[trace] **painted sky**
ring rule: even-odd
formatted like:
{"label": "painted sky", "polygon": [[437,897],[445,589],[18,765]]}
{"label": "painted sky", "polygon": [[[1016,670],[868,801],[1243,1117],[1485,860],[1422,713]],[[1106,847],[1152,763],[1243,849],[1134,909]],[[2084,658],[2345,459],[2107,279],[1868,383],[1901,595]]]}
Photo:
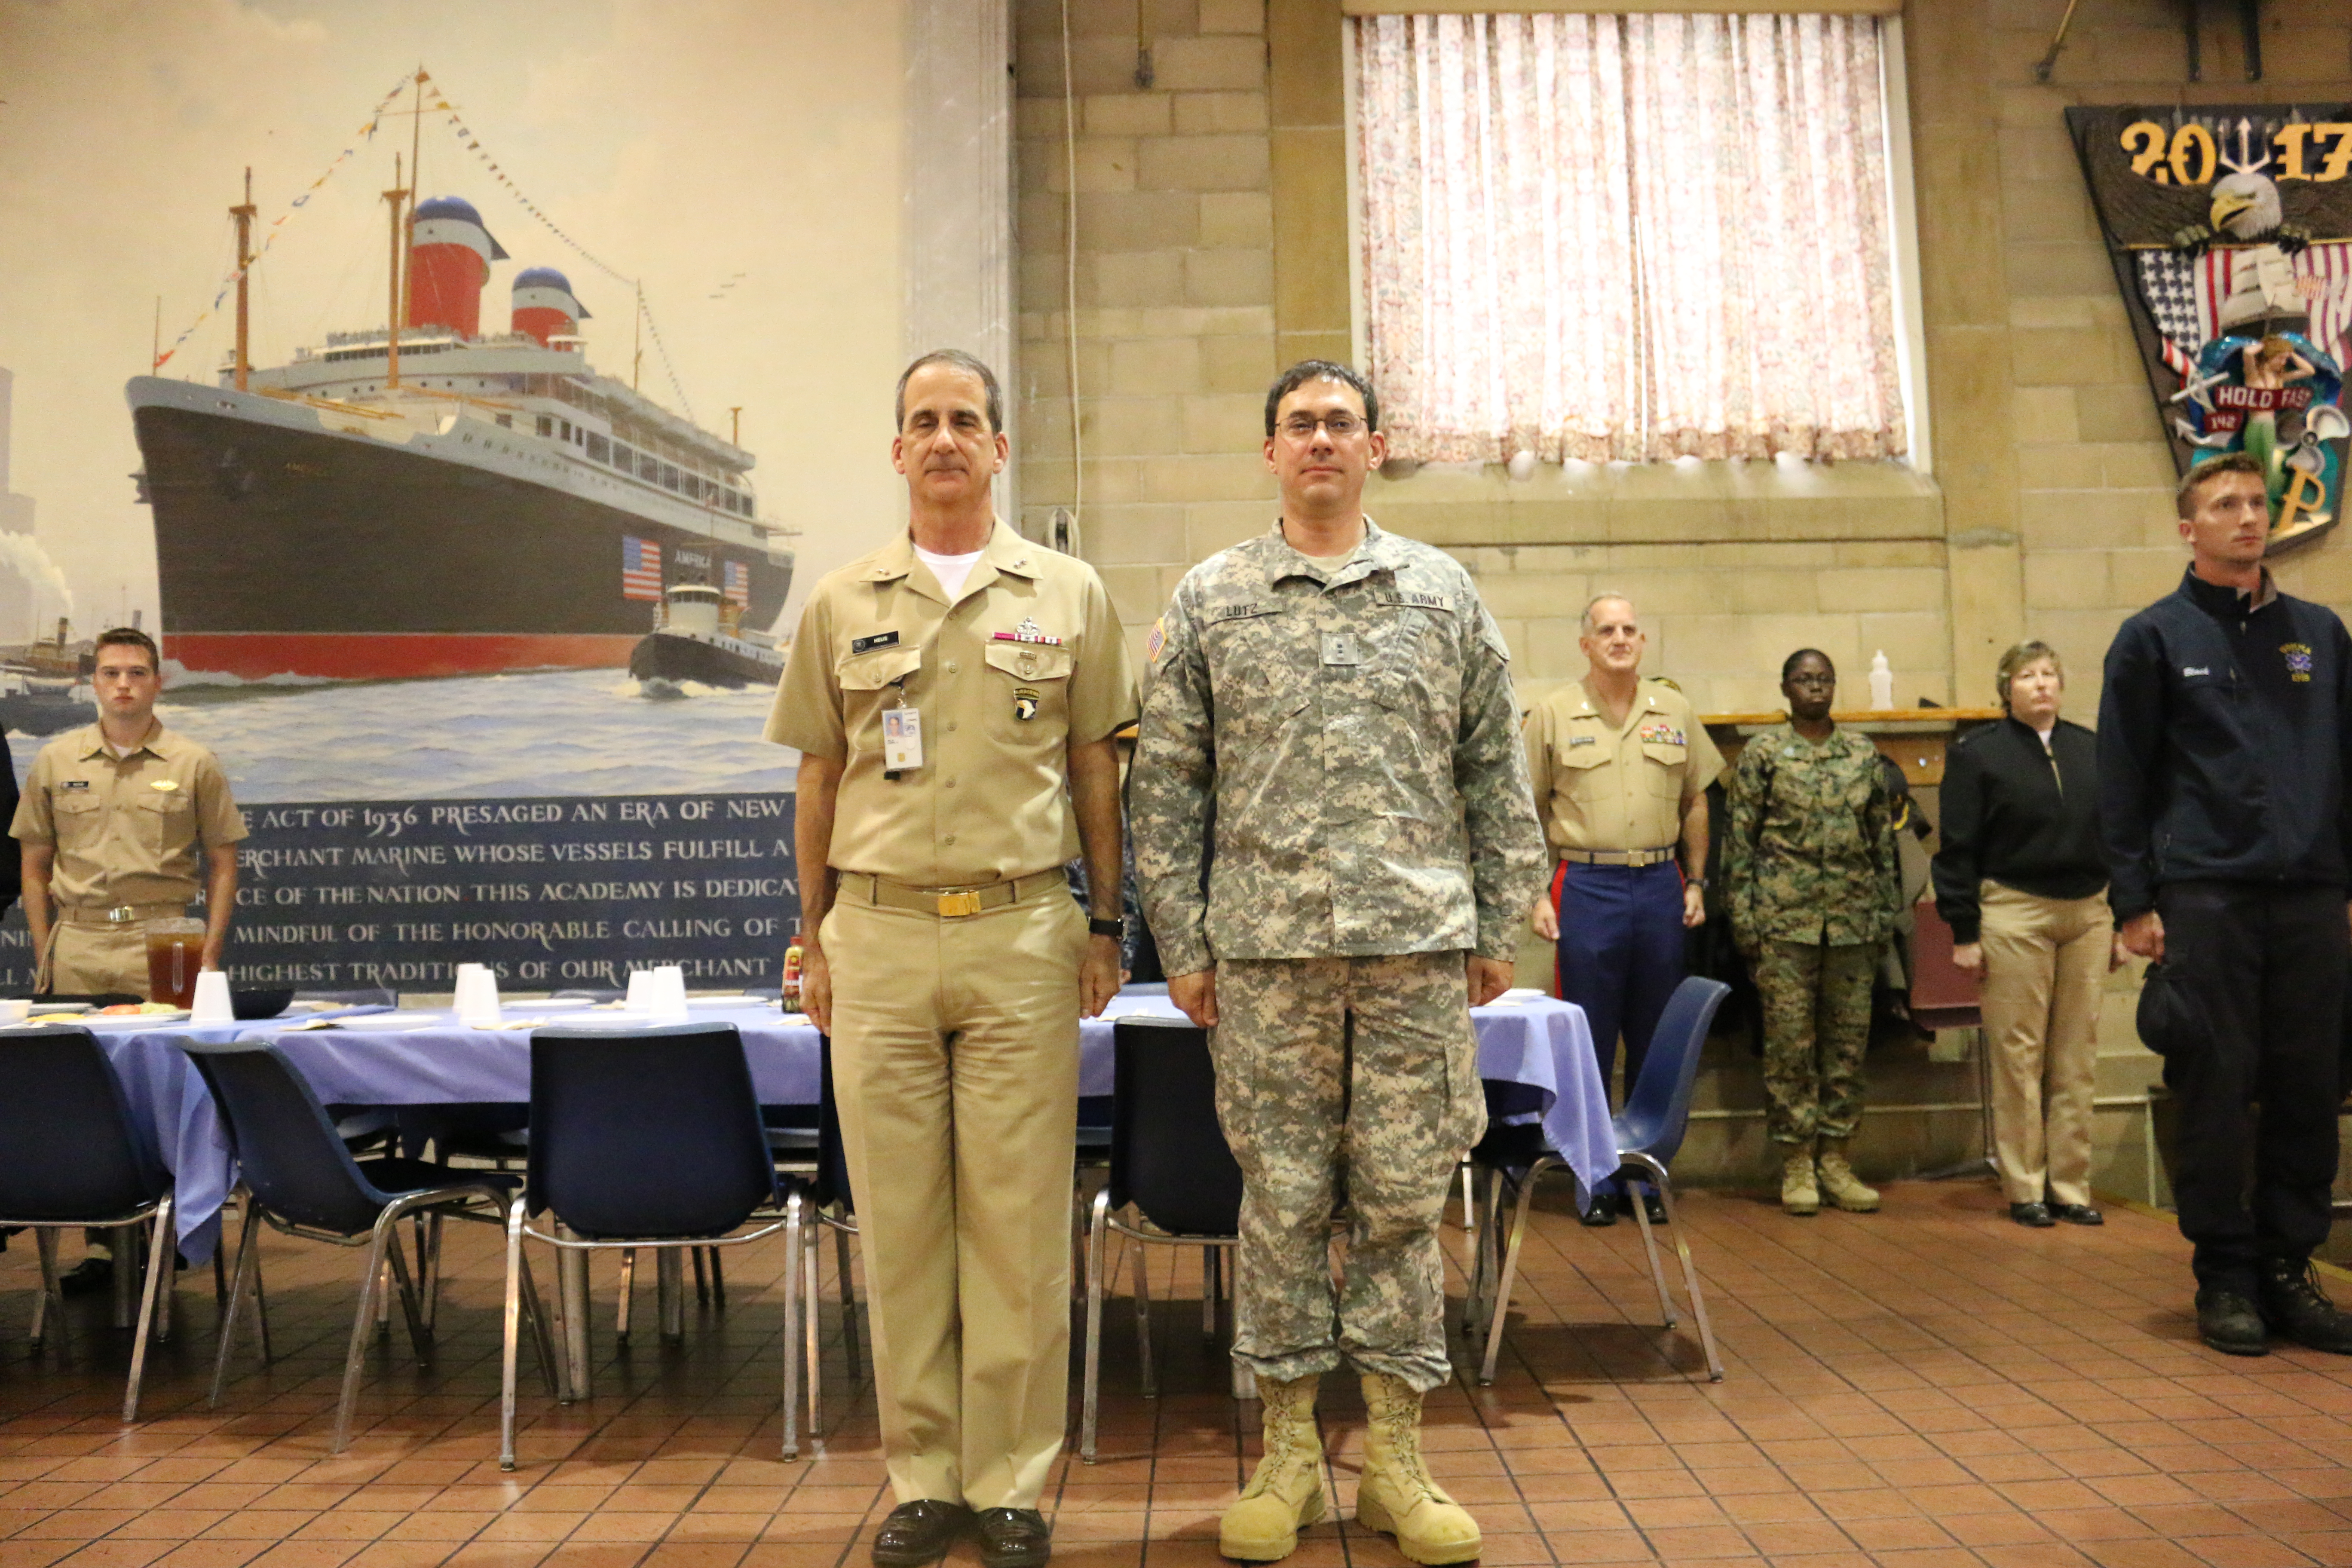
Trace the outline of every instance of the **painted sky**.
{"label": "painted sky", "polygon": [[[353,140],[374,105],[421,62],[485,150],[541,209],[615,272],[641,279],[694,416],[722,435],[736,404],[767,516],[801,528],[799,585],[871,546],[903,517],[903,486],[887,466],[889,387],[899,363],[900,9],[894,0],[410,0],[385,5],[334,0],[0,0],[0,363],[16,373],[12,489],[36,499],[38,538],[67,572],[85,626],[135,605],[156,616],[150,519],[127,477],[140,465],[121,388],[148,366],[159,298],[165,346],[208,306],[235,261],[229,216],[248,164],[264,231]],[[276,363],[333,330],[380,328],[385,317],[387,233],[383,193],[410,145],[409,119],[396,113],[284,227],[253,279],[254,363]],[[630,289],[538,224],[462,147],[442,114],[427,113],[422,133],[423,192],[472,200],[512,259],[495,268],[484,298],[484,330],[504,331],[513,273],[534,264],[562,268],[594,318],[583,324],[592,366],[625,379],[632,352]],[[225,305],[163,371],[211,380],[233,337]],[[682,402],[651,342],[646,342],[641,390],[674,409]]]}

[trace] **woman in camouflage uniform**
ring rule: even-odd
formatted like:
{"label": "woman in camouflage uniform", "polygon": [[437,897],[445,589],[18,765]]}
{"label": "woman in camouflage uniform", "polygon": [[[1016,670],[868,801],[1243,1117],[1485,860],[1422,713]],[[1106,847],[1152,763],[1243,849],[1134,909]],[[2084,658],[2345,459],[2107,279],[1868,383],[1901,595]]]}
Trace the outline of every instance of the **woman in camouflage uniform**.
{"label": "woman in camouflage uniform", "polygon": [[1863,1060],[1870,1031],[1872,975],[1900,905],[1900,878],[1890,795],[1877,751],[1865,737],[1838,729],[1830,718],[1836,674],[1826,654],[1804,648],[1784,662],[1781,685],[1790,721],[1748,742],[1729,784],[1729,824],[1722,868],[1733,931],[1761,995],[1769,1136],[1782,1151],[1781,1200],[1787,1213],[1812,1215],[1824,1195],[1838,1208],[1866,1213],[1878,1207],[1879,1194],[1855,1178],[1845,1155],[1864,1096]]}

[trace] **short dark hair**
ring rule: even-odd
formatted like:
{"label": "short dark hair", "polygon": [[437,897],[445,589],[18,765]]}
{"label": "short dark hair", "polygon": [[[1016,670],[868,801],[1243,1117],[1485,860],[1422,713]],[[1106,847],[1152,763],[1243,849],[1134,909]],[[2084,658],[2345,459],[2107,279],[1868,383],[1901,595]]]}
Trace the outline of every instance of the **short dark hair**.
{"label": "short dark hair", "polygon": [[1834,661],[1823,651],[1811,647],[1803,647],[1793,652],[1784,660],[1780,673],[1780,680],[1784,683],[1788,680],[1800,662],[1808,658],[1819,658],[1830,670],[1834,679],[1835,673]]}
{"label": "short dark hair", "polygon": [[2011,710],[2010,691],[2012,678],[2028,665],[2047,659],[2057,672],[2063,687],[2065,679],[2063,661],[2055,648],[2046,642],[2037,638],[2019,642],[2003,654],[1997,667],[1996,686],[2000,704],[2005,712]]}
{"label": "short dark hair", "polygon": [[143,649],[152,671],[161,674],[162,669],[160,651],[154,640],[142,630],[128,627],[116,627],[100,632],[95,639],[93,653],[94,658],[110,646],[131,646]]}
{"label": "short dark hair", "polygon": [[1282,400],[1307,382],[1318,379],[1329,379],[1342,383],[1356,391],[1362,402],[1368,430],[1379,430],[1379,403],[1370,380],[1352,367],[1328,360],[1311,359],[1297,363],[1277,376],[1269,390],[1265,405],[1265,431],[1269,439],[1276,434],[1278,410]]}
{"label": "short dark hair", "polygon": [[937,349],[920,355],[908,365],[897,382],[895,405],[896,428],[904,428],[904,392],[913,374],[928,365],[945,364],[975,376],[982,384],[991,435],[1003,430],[1002,394],[998,381],[990,367],[976,356],[958,349]]}
{"label": "short dark hair", "polygon": [[2183,521],[2195,516],[2197,491],[2209,482],[2229,473],[2248,473],[2267,483],[2267,475],[2263,462],[2251,453],[2240,450],[2207,458],[2193,465],[2179,484],[2176,490],[2176,511]]}

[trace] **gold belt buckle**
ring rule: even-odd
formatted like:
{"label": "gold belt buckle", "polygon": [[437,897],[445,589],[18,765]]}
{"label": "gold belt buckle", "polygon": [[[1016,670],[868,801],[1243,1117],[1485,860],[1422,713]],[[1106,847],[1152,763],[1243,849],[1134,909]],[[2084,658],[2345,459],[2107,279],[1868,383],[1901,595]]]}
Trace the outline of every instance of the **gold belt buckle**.
{"label": "gold belt buckle", "polygon": [[122,923],[130,921],[133,916],[135,909],[131,906],[120,906],[108,909],[105,919],[110,923]]}
{"label": "gold belt buckle", "polygon": [[973,916],[982,912],[981,895],[977,889],[961,889],[937,894],[936,900],[939,915],[943,918],[957,918]]}

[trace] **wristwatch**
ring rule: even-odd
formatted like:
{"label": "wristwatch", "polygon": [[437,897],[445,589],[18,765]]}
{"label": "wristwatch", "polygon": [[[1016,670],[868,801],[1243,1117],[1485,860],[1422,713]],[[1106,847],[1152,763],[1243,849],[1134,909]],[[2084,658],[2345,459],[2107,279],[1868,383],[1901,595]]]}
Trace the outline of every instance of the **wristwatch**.
{"label": "wristwatch", "polygon": [[1108,937],[1115,941],[1124,941],[1124,921],[1122,916],[1108,919],[1089,918],[1088,926],[1090,936]]}

